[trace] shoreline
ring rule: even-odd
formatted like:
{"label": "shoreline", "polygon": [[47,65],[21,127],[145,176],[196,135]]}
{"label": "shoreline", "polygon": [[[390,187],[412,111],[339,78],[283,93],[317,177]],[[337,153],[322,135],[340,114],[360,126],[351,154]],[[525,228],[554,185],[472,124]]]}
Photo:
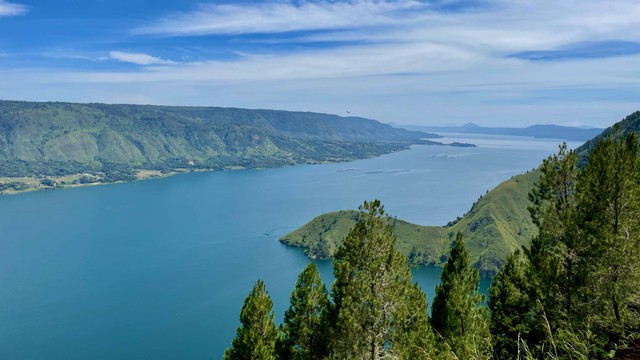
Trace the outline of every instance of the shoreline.
{"label": "shoreline", "polygon": [[[8,184],[14,184],[19,188],[0,189],[0,197],[6,195],[18,195],[31,192],[42,191],[49,191],[71,189],[84,187],[134,182],[155,179],[160,179],[182,174],[198,172],[231,171],[253,169],[265,169],[268,167],[256,167],[230,166],[223,169],[189,168],[179,168],[164,172],[159,170],[141,169],[136,169],[135,179],[130,181],[123,181],[123,180],[107,182],[100,181],[100,175],[88,173],[69,174],[57,177],[51,176],[42,177],[38,178],[34,177],[0,177],[0,186]],[[431,146],[476,147],[476,144],[458,143],[443,143],[423,140],[422,142],[409,145],[404,148],[367,157],[358,157],[347,159],[330,160],[320,161],[310,161],[280,165],[267,168],[280,168],[288,166],[307,165],[314,165],[346,163],[358,160],[373,158],[401,151],[411,150],[411,146],[420,145]]]}

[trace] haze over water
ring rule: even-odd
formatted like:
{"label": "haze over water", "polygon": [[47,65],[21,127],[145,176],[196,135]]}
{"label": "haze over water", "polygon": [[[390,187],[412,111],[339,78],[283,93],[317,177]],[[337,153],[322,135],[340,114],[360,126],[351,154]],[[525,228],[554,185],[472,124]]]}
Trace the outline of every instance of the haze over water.
{"label": "haze over water", "polygon": [[[414,146],[411,150],[348,163],[321,165],[305,165],[275,169],[196,173],[156,180],[0,197],[0,359],[142,359],[219,359],[235,333],[242,302],[258,278],[264,279],[273,301],[277,321],[281,320],[297,276],[309,261],[300,250],[281,245],[276,239],[324,212],[355,208],[365,200],[380,198],[389,214],[422,225],[442,225],[465,213],[478,197],[508,178],[538,166],[543,158],[555,152],[560,141],[498,136],[453,135],[444,142],[463,141],[478,144],[479,148],[460,148],[437,146]],[[422,267],[414,273],[431,301],[440,270]],[[330,262],[319,263],[326,285],[330,288]]]}

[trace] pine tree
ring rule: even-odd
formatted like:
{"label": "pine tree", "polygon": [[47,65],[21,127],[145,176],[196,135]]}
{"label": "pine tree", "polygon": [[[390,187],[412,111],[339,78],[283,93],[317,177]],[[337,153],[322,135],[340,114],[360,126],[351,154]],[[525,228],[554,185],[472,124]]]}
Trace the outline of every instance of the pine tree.
{"label": "pine tree", "polygon": [[571,358],[579,353],[590,358],[605,358],[616,343],[624,339],[627,330],[636,331],[639,323],[637,302],[640,297],[640,270],[637,265],[640,261],[640,159],[638,155],[638,140],[634,133],[623,139],[619,134],[600,141],[590,154],[586,167],[578,176],[575,155],[562,146],[558,155],[550,157],[543,163],[541,179],[530,195],[533,205],[530,209],[534,221],[539,228],[539,235],[533,239],[530,248],[526,251],[530,266],[529,300],[539,302],[534,317],[538,327],[530,332],[526,341],[530,344],[537,344],[537,353],[542,355],[553,349],[555,358]]}
{"label": "pine tree", "polygon": [[[531,283],[529,296],[533,305],[539,300],[541,305],[535,308],[543,308],[547,319],[554,328],[574,317],[580,311],[579,306],[582,302],[579,289],[585,285],[584,256],[586,249],[583,237],[576,224],[576,184],[578,173],[576,153],[567,149],[566,144],[562,144],[557,155],[553,155],[543,161],[540,178],[529,195],[532,204],[529,208],[534,223],[538,226],[539,234],[532,239],[531,245],[525,252],[529,260],[530,268],[529,274]],[[543,330],[541,325],[531,334],[540,334]],[[537,342],[538,338],[529,338],[529,342]]]}
{"label": "pine tree", "polygon": [[397,357],[401,359],[412,360],[431,360],[434,353],[432,349],[435,342],[429,323],[427,299],[425,294],[415,282],[412,286],[409,286],[402,302],[398,304],[398,313],[397,318],[401,320],[396,325],[397,336],[394,339],[394,349]]}
{"label": "pine tree", "polygon": [[278,335],[276,327],[274,323],[274,315],[272,309],[272,302],[267,292],[263,280],[258,280],[251,292],[245,300],[240,315],[241,325],[238,327],[236,337],[233,339],[231,347],[226,350],[224,354],[224,360],[244,360],[248,359],[263,360],[272,360],[276,359],[275,347]]}
{"label": "pine tree", "polygon": [[328,345],[327,341],[328,335],[328,328],[327,319],[329,308],[328,292],[320,277],[316,266],[312,261],[302,272],[299,276],[290,300],[290,306],[284,316],[284,322],[281,328],[283,335],[279,348],[280,359],[322,359],[327,355]]}
{"label": "pine tree", "polygon": [[637,327],[640,322],[639,314],[630,307],[640,298],[640,267],[640,169],[640,161],[638,139],[634,132],[625,137],[620,134],[601,140],[593,151],[579,180],[580,216],[579,222],[585,233],[589,246],[588,258],[590,278],[586,294],[589,298],[590,312],[596,327],[603,331],[607,337],[617,341],[625,336],[626,331]]}
{"label": "pine tree", "polygon": [[436,294],[433,300],[431,321],[432,329],[445,341],[441,350],[445,353],[453,353],[458,359],[480,359],[489,357],[490,341],[489,331],[485,313],[481,306],[485,298],[478,293],[479,283],[479,273],[477,269],[472,268],[469,262],[469,256],[466,250],[462,235],[458,232],[455,244],[450,253],[449,258],[442,272],[440,284],[436,286]]}
{"label": "pine tree", "polygon": [[494,278],[490,290],[488,305],[491,312],[490,330],[491,332],[494,356],[498,359],[511,359],[520,352],[520,339],[531,339],[529,335],[533,328],[532,319],[532,310],[536,307],[529,296],[530,288],[528,273],[529,264],[526,257],[520,250],[516,250],[513,254],[508,257],[506,263]]}
{"label": "pine tree", "polygon": [[427,353],[429,346],[425,340],[428,335],[427,309],[424,295],[411,280],[411,273],[406,259],[395,247],[396,240],[389,225],[384,222],[384,209],[379,200],[363,203],[360,209],[359,219],[338,250],[334,261],[335,281],[332,287],[332,294],[335,304],[332,312],[331,357],[342,359],[379,359],[390,356],[409,358],[410,354]]}

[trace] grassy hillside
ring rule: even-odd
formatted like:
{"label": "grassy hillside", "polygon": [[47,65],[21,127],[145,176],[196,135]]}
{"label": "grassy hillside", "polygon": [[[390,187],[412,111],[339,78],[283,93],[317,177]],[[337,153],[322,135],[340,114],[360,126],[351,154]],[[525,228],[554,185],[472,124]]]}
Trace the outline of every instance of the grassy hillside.
{"label": "grassy hillside", "polygon": [[576,149],[579,159],[580,165],[585,165],[588,155],[598,142],[603,138],[615,133],[617,127],[623,136],[631,132],[635,132],[640,134],[640,111],[636,111],[626,117],[621,121],[606,129],[599,135],[591,139],[581,146]]}
{"label": "grassy hillside", "polygon": [[[357,220],[359,213],[353,209],[329,213],[318,216],[300,228],[282,237],[280,241],[288,245],[304,248],[307,255],[313,258],[331,258]],[[441,264],[440,255],[448,251],[450,241],[448,240],[447,229],[443,227],[432,227],[416,225],[405,221],[393,218],[387,218],[388,223],[392,226],[394,233],[399,240],[396,246],[400,249],[416,263],[423,264]]]}
{"label": "grassy hillside", "polygon": [[[446,260],[452,242],[457,232],[461,232],[464,236],[473,263],[486,276],[493,275],[503,263],[505,258],[515,249],[528,243],[535,232],[535,227],[532,223],[527,210],[528,200],[528,192],[539,175],[538,171],[512,177],[479,199],[465,216],[447,226],[421,226],[393,218],[388,219],[398,239],[397,247],[415,264],[442,265]],[[308,256],[320,258],[330,258],[357,220],[358,212],[345,210],[321,215],[293,232],[282,237],[281,241],[285,244],[304,248]]]}
{"label": "grassy hillside", "polygon": [[28,183],[17,178],[40,179],[52,177],[59,181],[65,176],[77,174],[73,181],[100,181],[133,180],[142,169],[163,172],[214,169],[270,167],[302,163],[336,162],[369,157],[404,149],[411,144],[429,142],[423,139],[437,135],[395,128],[369,119],[303,112],[225,108],[57,103],[42,103],[11,101],[0,101],[0,177],[6,178],[2,185],[16,188]]}
{"label": "grassy hillside", "polygon": [[[394,219],[396,225],[394,229],[398,240],[398,246],[414,264],[442,265],[446,259],[454,235],[459,231],[463,234],[472,261],[484,276],[492,276],[505,261],[506,257],[514,250],[522,246],[527,246],[537,230],[531,219],[527,209],[529,203],[528,194],[540,175],[539,171],[533,171],[512,178],[502,183],[478,200],[467,214],[444,227],[421,226]],[[280,241],[289,245],[303,247],[310,256],[330,257],[355,221],[356,212],[340,211],[319,216],[301,228],[283,237]],[[601,134],[576,149],[581,164],[585,163],[589,153],[600,139],[614,133],[615,129],[612,125]],[[640,110],[630,115],[615,125],[624,134],[632,131],[640,134]]]}

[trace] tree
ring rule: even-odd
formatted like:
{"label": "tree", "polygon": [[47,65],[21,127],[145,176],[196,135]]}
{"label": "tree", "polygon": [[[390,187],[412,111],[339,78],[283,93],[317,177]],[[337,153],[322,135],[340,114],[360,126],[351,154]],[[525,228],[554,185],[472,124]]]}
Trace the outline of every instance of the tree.
{"label": "tree", "polygon": [[425,339],[428,337],[427,309],[425,296],[412,282],[407,260],[395,247],[396,240],[391,228],[384,220],[384,209],[379,200],[363,203],[360,209],[360,215],[356,224],[351,230],[336,253],[334,264],[335,281],[332,287],[332,294],[335,304],[331,318],[333,326],[331,333],[331,354],[334,358],[349,359],[378,359],[389,356],[408,358],[412,355],[424,357],[429,349]]}
{"label": "tree", "polygon": [[637,285],[640,281],[640,222],[640,161],[637,136],[632,133],[625,138],[615,133],[597,144],[591,153],[584,169],[578,174],[574,154],[562,146],[559,153],[545,160],[542,167],[542,176],[530,195],[533,205],[529,209],[540,232],[526,252],[530,266],[529,300],[539,302],[535,309],[536,330],[529,333],[527,343],[538,344],[537,351],[541,354],[553,348],[557,358],[573,358],[579,348],[582,358],[607,358],[612,348],[624,341],[627,331],[637,331],[640,322],[637,304],[640,292]]}
{"label": "tree", "polygon": [[490,290],[488,305],[491,312],[490,330],[492,337],[493,351],[496,359],[511,359],[520,352],[520,339],[529,339],[529,334],[532,330],[533,310],[536,307],[529,296],[529,281],[528,272],[529,264],[527,258],[519,249],[508,257],[506,263],[494,278]]}
{"label": "tree", "polygon": [[478,293],[479,283],[479,273],[477,269],[472,268],[469,262],[469,256],[466,250],[462,235],[458,232],[455,243],[450,253],[449,258],[442,272],[440,284],[436,286],[436,294],[433,300],[431,322],[432,328],[444,341],[444,347],[440,350],[446,353],[451,352],[458,358],[470,359],[489,358],[490,336],[484,312],[481,307],[484,297]]}
{"label": "tree", "polygon": [[272,302],[267,292],[263,281],[259,279],[244,302],[240,315],[241,325],[238,327],[236,337],[233,339],[231,347],[226,350],[224,354],[224,360],[244,360],[248,359],[263,360],[271,360],[276,359],[275,347],[278,335],[276,327],[274,323],[274,316],[272,308]]}
{"label": "tree", "polygon": [[[584,286],[584,253],[586,248],[580,231],[576,226],[576,184],[578,173],[576,154],[572,150],[568,150],[566,144],[562,144],[557,155],[553,155],[543,161],[540,178],[529,195],[532,204],[529,208],[534,223],[538,226],[539,232],[532,240],[531,246],[525,250],[530,266],[530,295],[532,304],[539,300],[552,327],[557,328],[560,322],[573,318],[578,311],[576,304],[582,303],[577,297],[580,288]],[[544,329],[539,328],[538,334]]]}
{"label": "tree", "polygon": [[290,306],[284,316],[284,322],[281,328],[283,336],[279,346],[280,359],[323,359],[327,354],[328,346],[327,342],[328,330],[327,318],[330,305],[326,288],[321,279],[315,264],[311,261],[299,276],[290,300]]}
{"label": "tree", "polygon": [[618,133],[600,141],[591,154],[582,175],[579,179],[579,225],[585,230],[586,240],[589,245],[588,259],[590,275],[586,294],[589,298],[589,311],[596,327],[603,331],[605,336],[616,342],[624,338],[627,331],[637,327],[640,321],[635,302],[640,298],[640,267],[640,161],[638,139],[636,133],[631,133],[624,137]]}

